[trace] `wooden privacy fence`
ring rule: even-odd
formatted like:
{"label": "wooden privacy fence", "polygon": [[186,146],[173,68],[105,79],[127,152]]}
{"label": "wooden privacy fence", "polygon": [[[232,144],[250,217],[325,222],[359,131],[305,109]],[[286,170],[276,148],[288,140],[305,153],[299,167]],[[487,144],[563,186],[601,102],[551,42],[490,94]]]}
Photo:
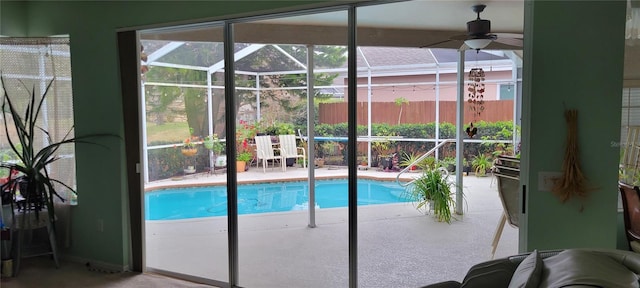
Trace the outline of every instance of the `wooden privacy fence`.
{"label": "wooden privacy fence", "polygon": [[[470,109],[469,103],[465,102],[464,113],[464,122],[475,122],[483,120],[488,122],[507,121],[513,120],[514,105],[512,100],[499,100],[495,101],[485,101],[484,105],[484,110],[479,115],[475,115]],[[407,104],[403,104],[400,123],[426,123],[435,122],[436,116],[436,101],[415,101]],[[392,102],[371,102],[372,120],[373,123],[378,123],[397,124],[400,113],[400,106]],[[340,103],[321,103],[319,106],[319,123],[334,124],[347,122],[347,102]],[[439,122],[456,123],[456,101],[440,101],[440,109]],[[367,102],[358,102],[357,107],[357,122],[360,124],[367,124]]]}

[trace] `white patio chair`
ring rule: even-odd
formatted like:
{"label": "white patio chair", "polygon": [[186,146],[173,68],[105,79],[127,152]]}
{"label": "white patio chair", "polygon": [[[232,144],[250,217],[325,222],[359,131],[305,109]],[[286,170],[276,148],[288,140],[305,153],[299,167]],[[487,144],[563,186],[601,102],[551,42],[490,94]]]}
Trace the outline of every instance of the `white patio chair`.
{"label": "white patio chair", "polygon": [[[295,135],[292,134],[288,135],[279,135],[279,139],[280,151],[283,161],[287,158],[303,158],[303,167],[306,168],[306,150],[302,147],[297,147]],[[283,167],[287,167],[284,164]],[[285,169],[287,168],[282,168]]]}
{"label": "white patio chair", "polygon": [[274,160],[274,167],[276,161],[279,161],[282,166],[282,170],[284,171],[284,162],[281,155],[276,155],[271,139],[271,136],[266,135],[266,136],[255,136],[256,152],[257,159],[256,164],[256,168],[262,160],[263,168],[263,172],[266,172],[267,162],[269,160]]}

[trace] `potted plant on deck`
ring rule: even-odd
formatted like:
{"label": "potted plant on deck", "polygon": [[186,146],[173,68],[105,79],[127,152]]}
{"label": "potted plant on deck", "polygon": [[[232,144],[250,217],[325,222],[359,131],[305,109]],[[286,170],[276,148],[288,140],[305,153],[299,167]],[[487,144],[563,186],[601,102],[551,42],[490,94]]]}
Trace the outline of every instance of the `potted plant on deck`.
{"label": "potted plant on deck", "polygon": [[248,170],[247,163],[254,158],[249,147],[248,140],[246,139],[242,139],[237,145],[236,150],[237,148],[236,161],[236,168],[237,172],[243,172]]}
{"label": "potted plant on deck", "polygon": [[224,150],[224,146],[218,137],[218,135],[214,133],[214,134],[206,136],[204,139],[203,144],[205,148],[212,151],[214,155],[220,155]]}
{"label": "potted plant on deck", "polygon": [[420,163],[416,161],[422,156],[420,156],[414,153],[403,153],[403,156],[401,161],[400,162],[401,167],[410,167],[408,171],[414,172],[418,171],[420,167]]}
{"label": "potted plant on deck", "polygon": [[368,162],[367,158],[368,160],[367,156],[363,156],[365,155],[361,156],[359,164],[361,166],[368,166]]}
{"label": "potted plant on deck", "polygon": [[445,168],[430,169],[424,167],[422,174],[408,185],[406,189],[410,198],[416,200],[416,209],[427,212],[432,211],[435,217],[438,221],[450,223],[453,216],[451,211],[454,207],[455,203],[452,188],[453,184],[447,178],[448,174]]}
{"label": "potted plant on deck", "polygon": [[475,175],[478,176],[486,176],[486,172],[491,168],[492,164],[491,160],[484,154],[478,154],[480,155],[476,155],[472,161],[472,166],[475,170]]}
{"label": "potted plant on deck", "polygon": [[456,158],[452,157],[446,157],[441,161],[440,161],[441,166],[446,168],[448,172],[455,172],[456,168]]}
{"label": "potted plant on deck", "polygon": [[[212,152],[213,167],[211,168],[212,170],[216,169],[217,163],[226,163],[226,156],[221,155],[225,148],[225,146],[219,139],[217,134],[214,134],[206,136],[203,141],[204,147]],[[219,166],[226,166],[227,164]],[[224,159],[218,159],[224,157]]]}
{"label": "potted plant on deck", "polygon": [[237,172],[243,172],[248,170],[247,162],[251,161],[253,158],[252,148],[250,148],[249,141],[253,141],[257,133],[256,125],[249,124],[241,119],[237,128],[235,137],[236,141],[236,156]]}
{"label": "potted plant on deck", "polygon": [[183,141],[183,145],[181,151],[181,153],[185,156],[190,157],[195,155],[196,153],[197,155],[197,148],[195,147],[195,143],[193,142],[191,138],[188,138]]}

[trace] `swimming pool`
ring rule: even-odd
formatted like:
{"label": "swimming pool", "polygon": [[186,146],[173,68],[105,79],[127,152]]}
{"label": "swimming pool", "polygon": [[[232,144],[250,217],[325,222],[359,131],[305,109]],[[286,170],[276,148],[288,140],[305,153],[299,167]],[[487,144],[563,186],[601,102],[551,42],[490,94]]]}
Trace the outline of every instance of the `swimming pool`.
{"label": "swimming pool", "polygon": [[[227,199],[226,186],[210,186],[206,187],[174,188],[157,190],[145,193],[145,220],[168,220],[220,216],[227,216]],[[307,181],[301,182],[286,182],[238,185],[238,214],[247,214],[304,210],[308,209],[308,202],[309,194]],[[395,182],[367,180],[358,180],[358,205],[371,205],[404,202],[412,201],[406,197],[405,189]],[[324,208],[347,207],[348,200],[347,185],[347,179],[316,181],[316,208]]]}

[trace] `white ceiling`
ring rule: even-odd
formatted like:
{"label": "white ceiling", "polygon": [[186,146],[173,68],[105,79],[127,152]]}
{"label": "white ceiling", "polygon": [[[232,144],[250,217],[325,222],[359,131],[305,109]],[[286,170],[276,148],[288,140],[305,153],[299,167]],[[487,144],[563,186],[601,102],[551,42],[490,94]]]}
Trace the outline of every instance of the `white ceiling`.
{"label": "white ceiling", "polygon": [[[472,5],[483,4],[488,5],[480,16],[484,19],[491,20],[491,33],[510,33],[523,34],[524,20],[524,0],[486,0],[480,1],[458,0],[415,0],[411,1],[402,1],[361,7],[357,8],[358,45],[367,46],[410,47],[459,48],[463,41],[445,41],[454,36],[466,34],[466,22],[475,19],[476,15],[472,10]],[[332,45],[345,45],[347,12],[343,11],[286,17],[269,20],[261,20],[236,26],[236,41],[255,43],[278,43]],[[202,41],[222,41],[222,29],[218,27],[181,31],[176,30],[161,32],[161,31],[141,36],[146,39]],[[640,79],[640,70],[633,67],[640,67],[640,45],[627,45],[625,52],[624,80]],[[494,42],[486,48],[510,50],[519,48]],[[438,45],[430,44],[444,42]]]}
{"label": "white ceiling", "polygon": [[[364,46],[413,47],[449,48],[456,49],[462,45],[462,41],[448,41],[452,36],[466,35],[466,23],[477,18],[471,7],[480,3],[488,5],[480,17],[491,21],[492,33],[523,33],[524,0],[485,1],[481,2],[465,0],[413,0],[365,6],[357,8],[358,44]],[[236,25],[236,41],[242,42],[263,43],[311,44],[320,45],[346,45],[347,10],[340,11],[281,17],[273,19],[253,21]],[[191,29],[165,31],[143,36],[144,39],[206,41],[222,41],[222,30],[218,28],[204,28],[200,26],[197,30]],[[509,50],[522,48],[493,42],[487,49],[500,49]]]}
{"label": "white ceiling", "polygon": [[[481,2],[465,0],[412,0],[358,7],[357,12],[357,27],[365,27],[358,35],[360,45],[410,47],[458,48],[462,45],[462,41],[451,41],[441,44],[452,36],[465,35],[467,30],[466,25],[468,21],[476,19],[477,16],[471,7],[477,4],[483,4],[487,6],[480,17],[491,21],[492,33],[508,33],[523,34],[524,18],[524,0],[485,1]],[[260,24],[346,27],[347,11],[320,13],[260,21]],[[518,49],[518,47],[501,45],[500,43],[486,47],[490,49]],[[434,43],[441,43],[435,47],[430,45]]]}
{"label": "white ceiling", "polygon": [[[481,14],[481,18],[491,20],[493,33],[523,33],[524,19],[524,0],[503,0],[497,1],[493,0],[483,1],[455,0],[414,0],[360,7],[357,11],[357,22],[359,26],[368,27],[387,28],[456,31],[464,34],[466,30],[466,22],[475,19],[476,15],[472,10],[472,5],[483,4],[487,6]],[[274,20],[269,22],[276,23],[326,25],[344,25],[346,17],[346,12],[336,12],[303,16]]]}

